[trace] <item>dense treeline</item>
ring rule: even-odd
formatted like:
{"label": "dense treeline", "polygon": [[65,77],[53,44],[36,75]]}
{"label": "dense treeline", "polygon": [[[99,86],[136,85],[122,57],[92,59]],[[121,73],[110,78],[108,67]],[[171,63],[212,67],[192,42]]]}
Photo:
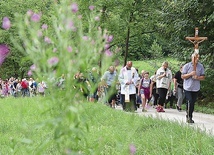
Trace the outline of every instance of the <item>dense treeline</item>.
{"label": "dense treeline", "polygon": [[[173,0],[163,0],[159,1],[149,0],[142,1],[142,0],[89,0],[79,0],[80,6],[80,12],[83,14],[87,14],[89,5],[94,5],[97,12],[100,12],[100,27],[108,30],[115,38],[108,48],[115,53],[115,58],[119,59],[120,63],[123,64],[129,59],[133,60],[158,59],[161,57],[168,56],[173,57],[183,62],[189,61],[190,55],[193,51],[193,44],[185,40],[185,36],[194,36],[194,28],[199,27],[199,36],[204,36],[208,37],[208,40],[201,43],[199,47],[201,56],[201,61],[205,66],[207,79],[203,82],[202,87],[203,95],[212,99],[214,92],[210,86],[213,86],[214,70],[214,56],[213,51],[214,47],[213,38],[214,12],[213,14],[214,7],[213,0],[188,0],[190,1],[181,0],[177,1]],[[57,1],[49,0],[44,1],[40,0],[35,2],[34,0],[23,1],[9,0],[11,1],[1,0],[0,2],[1,18],[5,17],[5,16],[10,18],[12,25],[9,30],[0,29],[0,43],[5,43],[9,45],[11,51],[9,56],[0,68],[0,78],[7,78],[11,76],[20,77],[26,76],[26,74],[32,64],[25,52],[19,50],[14,47],[14,41],[18,42],[19,38],[15,21],[15,14],[25,14],[30,9],[36,12],[41,12],[43,16],[42,20],[50,26],[49,17],[53,12],[52,3],[60,3],[60,0]]]}

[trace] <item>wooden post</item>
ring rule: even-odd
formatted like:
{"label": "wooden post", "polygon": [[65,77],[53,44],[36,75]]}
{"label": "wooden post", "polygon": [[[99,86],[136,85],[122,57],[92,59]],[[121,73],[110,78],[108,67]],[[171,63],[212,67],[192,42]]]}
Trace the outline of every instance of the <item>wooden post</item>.
{"label": "wooden post", "polygon": [[194,51],[195,55],[194,60],[194,71],[196,71],[196,64],[195,60],[198,58],[199,54],[199,43],[204,42],[202,41],[209,39],[206,37],[200,37],[198,36],[199,32],[199,30],[197,26],[195,29],[195,37],[186,37],[186,40],[188,40],[194,44]]}

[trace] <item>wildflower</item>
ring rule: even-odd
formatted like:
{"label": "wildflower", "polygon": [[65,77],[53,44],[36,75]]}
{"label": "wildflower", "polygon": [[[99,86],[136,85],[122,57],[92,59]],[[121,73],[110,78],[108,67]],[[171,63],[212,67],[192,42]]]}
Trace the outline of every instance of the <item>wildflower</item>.
{"label": "wildflower", "polygon": [[28,10],[27,13],[27,14],[29,17],[33,15],[33,11],[32,10]]}
{"label": "wildflower", "polygon": [[31,20],[34,22],[39,22],[41,17],[40,14],[33,13],[32,17],[31,15]]}
{"label": "wildflower", "polygon": [[51,43],[51,39],[46,36],[45,35],[44,41],[49,44]]}
{"label": "wildflower", "polygon": [[70,20],[68,23],[68,27],[71,28],[74,26],[73,21]]}
{"label": "wildflower", "polygon": [[4,60],[7,56],[9,53],[9,49],[7,45],[3,44],[1,44],[0,47],[0,66],[2,64]]}
{"label": "wildflower", "polygon": [[70,30],[76,31],[76,26],[75,28],[74,24],[72,20],[68,20],[67,23],[67,27],[66,25],[67,29],[72,29]]}
{"label": "wildflower", "polygon": [[95,21],[99,21],[100,20],[99,16],[96,16],[95,19]]}
{"label": "wildflower", "polygon": [[130,155],[134,155],[136,152],[136,148],[132,143],[129,147],[130,153]]}
{"label": "wildflower", "polygon": [[36,65],[34,64],[30,66],[30,70],[35,71],[36,69]]}
{"label": "wildflower", "polygon": [[107,43],[112,42],[113,38],[113,36],[111,35],[107,37],[107,42],[109,42]]}
{"label": "wildflower", "polygon": [[48,26],[47,24],[43,24],[42,27],[43,30],[45,30],[49,27]]}
{"label": "wildflower", "polygon": [[4,17],[3,19],[2,26],[3,29],[8,30],[10,29],[11,25],[10,21],[8,17]]}
{"label": "wildflower", "polygon": [[68,52],[72,52],[72,47],[70,46],[68,46],[67,49]]}
{"label": "wildflower", "polygon": [[57,57],[53,57],[49,59],[48,58],[48,63],[50,66],[54,66],[59,62],[59,58]]}
{"label": "wildflower", "polygon": [[89,8],[91,11],[94,10],[95,6],[91,5],[90,7],[89,5]]}
{"label": "wildflower", "polygon": [[83,40],[88,40],[88,36],[83,36],[83,38],[82,36]]}
{"label": "wildflower", "polygon": [[110,46],[109,44],[105,44],[105,50],[108,50]]}
{"label": "wildflower", "polygon": [[74,14],[75,13],[78,11],[78,5],[76,3],[72,3],[71,6],[71,10]]}
{"label": "wildflower", "polygon": [[112,53],[109,49],[105,51],[105,55],[110,57],[111,55],[112,57]]}
{"label": "wildflower", "polygon": [[32,71],[30,70],[29,69],[28,73],[27,73],[29,77],[32,76]]}
{"label": "wildflower", "polygon": [[57,50],[57,48],[55,48],[54,47],[53,52],[56,52]]}

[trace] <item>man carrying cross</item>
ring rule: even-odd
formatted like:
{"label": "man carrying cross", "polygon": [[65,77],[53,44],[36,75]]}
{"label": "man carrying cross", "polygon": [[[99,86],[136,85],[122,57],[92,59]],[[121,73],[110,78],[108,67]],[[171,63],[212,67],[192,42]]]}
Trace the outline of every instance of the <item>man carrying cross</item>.
{"label": "man carrying cross", "polygon": [[201,37],[204,38],[200,40],[198,36],[198,29],[196,29],[195,37],[188,37],[185,39],[191,39],[191,42],[193,42],[195,46],[195,51],[191,56],[192,61],[188,63],[183,66],[182,75],[181,74],[182,79],[184,79],[183,87],[185,92],[186,102],[187,100],[186,106],[187,116],[186,114],[187,123],[194,123],[193,119],[191,118],[193,117],[194,105],[196,101],[198,92],[199,92],[200,88],[200,81],[205,79],[205,71],[203,66],[199,61],[199,56],[200,58],[198,51],[199,53],[198,46],[199,42],[203,42],[201,41],[204,40],[205,37]]}

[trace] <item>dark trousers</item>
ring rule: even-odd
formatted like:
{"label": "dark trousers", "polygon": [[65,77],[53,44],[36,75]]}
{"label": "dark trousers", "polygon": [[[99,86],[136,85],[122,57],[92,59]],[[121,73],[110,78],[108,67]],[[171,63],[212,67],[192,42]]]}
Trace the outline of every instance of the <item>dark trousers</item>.
{"label": "dark trousers", "polygon": [[158,104],[162,106],[163,106],[166,100],[166,97],[168,89],[164,88],[156,88],[158,89],[159,99]]}
{"label": "dark trousers", "polygon": [[193,114],[192,116],[194,110],[194,106],[197,98],[198,92],[188,91],[185,90],[186,104],[187,117],[191,119],[192,119],[192,118]]}
{"label": "dark trousers", "polygon": [[123,94],[121,94],[121,101],[123,101],[123,105],[122,103],[123,107],[123,110],[126,111],[132,111],[132,112],[136,110],[137,110],[136,101],[136,94],[132,94],[128,95],[130,96],[130,102],[127,102],[126,104],[125,99],[125,95]]}
{"label": "dark trousers", "polygon": [[159,94],[157,94],[156,89],[156,88],[152,90],[152,94],[154,99],[154,101],[153,105],[157,105],[158,97],[159,99]]}
{"label": "dark trousers", "polygon": [[175,95],[174,97],[172,93],[170,97],[169,95],[168,98],[165,103],[165,107],[168,103],[169,101],[170,104],[170,108],[174,107],[173,106],[173,102],[175,99]]}

